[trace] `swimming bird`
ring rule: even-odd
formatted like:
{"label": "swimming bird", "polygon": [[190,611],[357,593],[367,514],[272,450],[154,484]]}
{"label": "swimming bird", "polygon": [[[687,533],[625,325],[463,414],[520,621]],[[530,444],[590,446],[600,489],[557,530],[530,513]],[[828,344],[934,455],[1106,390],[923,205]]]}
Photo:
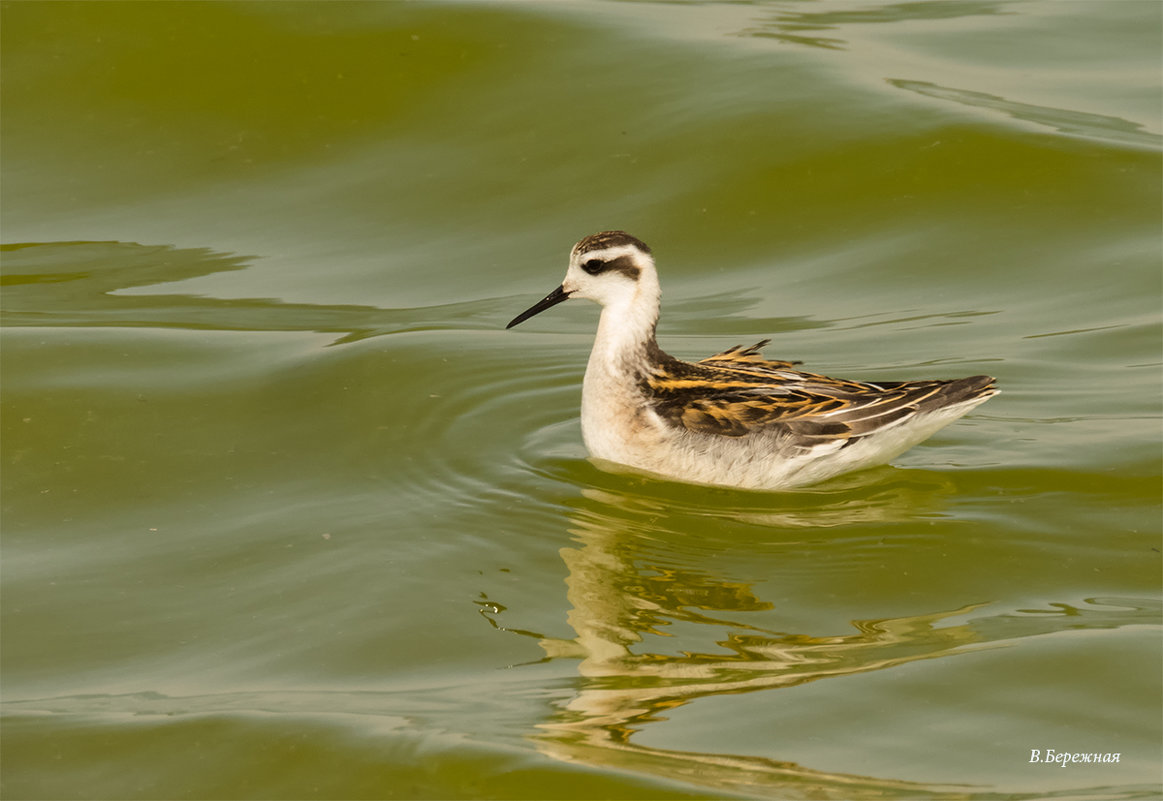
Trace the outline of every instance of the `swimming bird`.
{"label": "swimming bird", "polygon": [[582,238],[572,249],[563,284],[508,323],[508,329],[568,299],[589,299],[603,307],[583,383],[581,417],[583,440],[592,457],[640,471],[687,482],[747,489],[778,490],[815,483],[839,474],[886,463],[998,393],[991,376],[979,375],[963,379],[865,382],[832,378],[799,370],[799,362],[766,360],[759,352],[770,340],[748,347],[737,346],[694,363],[673,358],[658,346],[655,333],[660,311],[660,286],[652,251],[645,243],[623,231],[606,231]]}

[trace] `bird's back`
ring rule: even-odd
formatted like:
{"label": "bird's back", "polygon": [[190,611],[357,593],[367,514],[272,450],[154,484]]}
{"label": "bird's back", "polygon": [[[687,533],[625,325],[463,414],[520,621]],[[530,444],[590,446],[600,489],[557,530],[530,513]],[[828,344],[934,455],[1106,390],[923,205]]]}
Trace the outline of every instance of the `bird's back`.
{"label": "bird's back", "polygon": [[[749,476],[741,485],[756,486],[808,483],[829,475],[884,463],[996,394],[994,379],[986,375],[950,380],[866,382],[837,379],[796,369],[797,362],[766,360],[758,353],[766,341],[748,348],[736,347],[691,364],[660,353],[640,383],[650,407],[673,435],[675,442],[720,464],[719,469],[737,474],[742,464]],[[741,484],[739,475],[726,482],[707,482]]]}

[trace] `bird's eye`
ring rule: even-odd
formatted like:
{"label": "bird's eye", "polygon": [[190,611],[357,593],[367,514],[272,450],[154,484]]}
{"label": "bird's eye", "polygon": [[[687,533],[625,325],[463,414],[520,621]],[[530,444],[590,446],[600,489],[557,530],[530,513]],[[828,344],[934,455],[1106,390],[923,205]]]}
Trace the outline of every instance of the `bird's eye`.
{"label": "bird's eye", "polygon": [[591,259],[582,264],[582,269],[589,274],[595,275],[602,271],[605,265],[603,261],[599,259]]}

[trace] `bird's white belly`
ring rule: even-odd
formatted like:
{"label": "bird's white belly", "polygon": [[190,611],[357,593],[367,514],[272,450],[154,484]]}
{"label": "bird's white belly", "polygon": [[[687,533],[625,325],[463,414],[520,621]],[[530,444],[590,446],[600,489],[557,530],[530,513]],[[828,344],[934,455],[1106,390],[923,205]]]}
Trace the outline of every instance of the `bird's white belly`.
{"label": "bird's white belly", "polygon": [[[771,441],[758,441],[753,437],[731,437],[689,433],[666,425],[655,413],[644,407],[609,416],[598,410],[609,407],[590,406],[591,414],[587,416],[583,400],[582,428],[584,441],[591,455],[597,459],[663,477],[694,483],[743,489],[772,490],[803,486],[864,465],[868,455],[864,448],[854,449],[843,457],[830,459],[812,455],[781,454]],[[635,425],[626,425],[629,420],[635,420]]]}

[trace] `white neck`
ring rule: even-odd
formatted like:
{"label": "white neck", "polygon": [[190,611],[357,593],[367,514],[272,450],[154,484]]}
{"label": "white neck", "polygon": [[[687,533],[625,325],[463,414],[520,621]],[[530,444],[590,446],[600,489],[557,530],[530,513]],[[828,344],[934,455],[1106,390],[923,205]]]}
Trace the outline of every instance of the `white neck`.
{"label": "white neck", "polygon": [[581,417],[582,433],[588,449],[594,457],[624,464],[636,464],[634,449],[651,430],[642,380],[644,372],[650,370],[652,357],[657,353],[654,333],[659,314],[660,291],[657,276],[651,263],[646,263],[632,286],[616,286],[602,295],[603,310],[583,383]]}
{"label": "white neck", "polygon": [[648,344],[653,340],[659,313],[660,290],[656,275],[651,271],[644,271],[637,281],[634,293],[613,300],[603,307],[589,364],[591,369],[597,368],[617,372],[632,371],[636,366],[640,366]]}

